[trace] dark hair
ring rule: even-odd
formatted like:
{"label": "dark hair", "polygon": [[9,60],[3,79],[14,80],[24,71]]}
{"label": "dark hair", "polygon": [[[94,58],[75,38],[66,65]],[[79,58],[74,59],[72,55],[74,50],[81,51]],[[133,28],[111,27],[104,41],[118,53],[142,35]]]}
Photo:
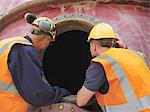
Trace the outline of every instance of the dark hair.
{"label": "dark hair", "polygon": [[53,39],[52,37],[54,36],[50,33],[46,32],[45,32],[41,30],[32,29],[31,32],[31,34],[38,35],[44,34],[49,36]]}
{"label": "dark hair", "polygon": [[99,45],[101,45],[103,47],[110,47],[108,48],[113,47],[114,47],[114,46],[116,43],[116,39],[110,38],[106,38],[102,39],[95,40],[98,41]]}

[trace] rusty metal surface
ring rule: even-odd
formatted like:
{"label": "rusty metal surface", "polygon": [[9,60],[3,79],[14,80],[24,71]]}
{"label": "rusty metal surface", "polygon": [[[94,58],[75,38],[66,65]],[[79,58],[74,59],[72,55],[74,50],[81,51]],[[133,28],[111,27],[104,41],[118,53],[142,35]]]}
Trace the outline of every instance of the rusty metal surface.
{"label": "rusty metal surface", "polygon": [[76,105],[71,103],[55,103],[57,104],[52,104],[52,105],[39,108],[33,112],[91,112],[82,108],[80,108]]}

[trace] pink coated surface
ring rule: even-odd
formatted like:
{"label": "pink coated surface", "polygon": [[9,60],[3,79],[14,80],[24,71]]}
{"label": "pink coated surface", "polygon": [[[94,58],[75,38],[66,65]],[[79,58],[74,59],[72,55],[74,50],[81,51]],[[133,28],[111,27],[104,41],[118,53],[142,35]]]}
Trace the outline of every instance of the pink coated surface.
{"label": "pink coated surface", "polygon": [[[36,15],[42,16],[46,16],[52,18],[53,18],[60,15],[70,13],[82,13],[87,15],[92,16],[100,20],[101,21],[108,23],[113,27],[115,31],[129,47],[133,49],[138,50],[144,53],[146,57],[146,59],[150,66],[150,26],[150,12],[147,10],[131,5],[119,5],[104,4],[100,4],[95,1],[88,1],[90,2],[79,3],[81,2],[75,3],[70,3],[52,6],[49,10],[41,12],[40,12]],[[26,34],[29,27],[29,25],[25,22],[23,18],[21,20],[15,21],[7,27],[1,32],[0,33],[0,40],[4,38],[8,38],[13,36],[24,35]],[[25,0],[4,0],[0,1],[0,11],[5,9],[5,7],[7,3],[10,8],[14,1],[17,5],[18,4],[25,2]],[[10,5],[9,3],[8,1],[10,1]],[[14,7],[13,4],[12,7]]]}
{"label": "pink coated surface", "polygon": [[31,0],[0,0],[0,14],[1,14],[15,7],[16,7],[16,6],[28,1],[33,1]]}

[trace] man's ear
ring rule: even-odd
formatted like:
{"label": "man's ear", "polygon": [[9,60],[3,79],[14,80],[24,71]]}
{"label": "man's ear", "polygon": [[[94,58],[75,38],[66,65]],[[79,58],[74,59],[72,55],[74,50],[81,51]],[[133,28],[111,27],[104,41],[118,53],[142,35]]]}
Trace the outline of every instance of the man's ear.
{"label": "man's ear", "polygon": [[91,44],[91,45],[94,51],[96,51],[96,45],[93,41]]}

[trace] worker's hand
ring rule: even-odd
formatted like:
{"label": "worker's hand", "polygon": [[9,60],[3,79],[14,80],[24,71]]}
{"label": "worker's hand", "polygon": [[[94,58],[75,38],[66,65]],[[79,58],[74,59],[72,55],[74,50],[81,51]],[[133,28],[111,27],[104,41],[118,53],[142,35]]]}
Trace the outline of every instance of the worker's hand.
{"label": "worker's hand", "polygon": [[119,36],[119,35],[116,34],[117,41],[116,42],[120,48],[122,48],[126,49],[127,47],[123,42]]}
{"label": "worker's hand", "polygon": [[95,105],[97,101],[96,100],[95,96],[93,96],[87,104],[82,107],[88,107],[92,105]]}
{"label": "worker's hand", "polygon": [[76,103],[76,97],[78,96],[74,95],[68,95],[70,96],[63,97],[61,101],[66,102]]}
{"label": "worker's hand", "polygon": [[[64,98],[60,101],[64,102],[68,102],[76,104],[76,99],[77,95],[68,95],[70,96],[62,97]],[[92,97],[88,103],[84,106],[82,107],[87,107],[96,103],[96,98],[94,97]]]}

